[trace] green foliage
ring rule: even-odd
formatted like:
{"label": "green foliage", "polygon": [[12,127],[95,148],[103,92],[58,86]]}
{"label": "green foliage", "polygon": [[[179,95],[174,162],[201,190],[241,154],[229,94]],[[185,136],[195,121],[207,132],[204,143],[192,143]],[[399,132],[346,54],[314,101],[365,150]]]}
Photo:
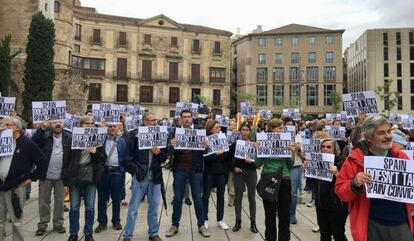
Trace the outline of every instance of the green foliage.
{"label": "green foliage", "polygon": [[337,113],[341,111],[342,109],[342,94],[338,92],[334,91],[331,91],[329,95],[329,99],[332,105],[332,109],[334,113]]}
{"label": "green foliage", "polygon": [[26,121],[30,120],[31,116],[32,101],[45,101],[52,100],[52,93],[54,85],[55,74],[54,63],[54,51],[53,49],[55,41],[55,32],[53,20],[48,19],[40,12],[34,15],[33,16],[29,30],[28,43],[26,49],[27,57],[25,65],[25,71],[23,81],[25,85],[25,89],[23,93],[23,103],[24,107],[23,116]]}
{"label": "green foliage", "polygon": [[0,40],[0,91],[2,95],[3,96],[7,96],[9,95],[9,91],[11,80],[11,60],[18,55],[21,51],[17,51],[16,53],[11,54],[10,45],[11,39],[11,35],[7,35],[7,36]]}
{"label": "green foliage", "polygon": [[396,91],[390,91],[390,88],[392,84],[393,80],[391,79],[388,81],[384,81],[384,85],[382,86],[377,86],[375,90],[375,93],[379,96],[380,100],[384,101],[384,107],[383,112],[386,112],[386,116],[389,117],[390,113],[397,104],[398,103],[398,99],[399,93]]}

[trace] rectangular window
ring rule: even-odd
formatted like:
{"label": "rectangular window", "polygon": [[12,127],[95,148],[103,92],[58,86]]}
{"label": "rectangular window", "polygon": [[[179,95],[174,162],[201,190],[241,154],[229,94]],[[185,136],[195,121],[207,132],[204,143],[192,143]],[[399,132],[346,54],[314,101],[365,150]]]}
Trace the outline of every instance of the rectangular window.
{"label": "rectangular window", "polygon": [[414,96],[411,96],[411,110],[414,110]]}
{"label": "rectangular window", "polygon": [[148,103],[152,103],[153,101],[153,86],[141,86],[140,89],[140,102]]}
{"label": "rectangular window", "polygon": [[193,103],[198,102],[199,99],[198,98],[201,94],[201,89],[199,88],[192,88],[191,91],[191,95],[192,101]]}
{"label": "rectangular window", "polygon": [[73,55],[72,58],[72,67],[78,69],[83,69],[84,67],[84,62],[82,57],[80,57]]}
{"label": "rectangular window", "polygon": [[397,77],[402,77],[402,64],[401,63],[397,63]]}
{"label": "rectangular window", "polygon": [[327,35],[326,38],[326,44],[331,45],[329,44],[333,44],[333,36],[331,35]]}
{"label": "rectangular window", "polygon": [[410,46],[410,59],[411,61],[414,60],[414,46]]}
{"label": "rectangular window", "polygon": [[414,63],[410,63],[410,77],[414,77]]}
{"label": "rectangular window", "polygon": [[410,93],[413,94],[414,94],[414,79],[411,79],[410,82]]}
{"label": "rectangular window", "polygon": [[266,82],[267,82],[268,78],[267,80],[267,68],[256,68],[256,73],[257,81]]}
{"label": "rectangular window", "polygon": [[298,106],[300,98],[299,99],[300,92],[299,85],[289,85],[289,96],[290,104],[294,106]]}
{"label": "rectangular window", "polygon": [[386,46],[388,45],[388,34],[389,33],[385,32],[383,34],[383,45]]}
{"label": "rectangular window", "polygon": [[191,73],[191,81],[194,82],[200,82],[200,64],[192,64]]}
{"label": "rectangular window", "polygon": [[299,53],[291,53],[291,63],[294,64],[298,64],[300,61],[300,57]]}
{"label": "rectangular window", "polygon": [[396,45],[401,45],[401,33],[400,32],[396,32]]}
{"label": "rectangular window", "polygon": [[409,42],[410,46],[412,44],[414,44],[414,38],[412,30],[410,33],[409,31]]}
{"label": "rectangular window", "polygon": [[151,44],[151,35],[149,34],[144,34],[144,44],[152,45]]}
{"label": "rectangular window", "polygon": [[397,108],[398,110],[402,110],[403,108],[403,100],[402,95],[399,95],[397,99]]}
{"label": "rectangular window", "polygon": [[273,85],[273,105],[283,105],[284,101],[284,85]]}
{"label": "rectangular window", "polygon": [[211,67],[210,70],[210,82],[215,83],[225,83],[225,68],[219,68]]}
{"label": "rectangular window", "polygon": [[275,64],[282,64],[282,54],[280,53],[276,53],[275,56]]}
{"label": "rectangular window", "polygon": [[83,59],[84,63],[84,69],[93,70],[97,70],[104,71],[105,69],[105,60],[103,59],[99,59],[85,58]]}
{"label": "rectangular window", "polygon": [[145,80],[151,80],[152,78],[152,61],[150,60],[142,60],[142,79]]}
{"label": "rectangular window", "polygon": [[178,69],[179,67],[178,62],[169,62],[169,80],[172,81],[177,81],[178,79]]}
{"label": "rectangular window", "polygon": [[175,104],[175,103],[180,101],[179,97],[180,95],[179,91],[180,92],[178,87],[170,87],[169,90],[169,103],[171,104]]}
{"label": "rectangular window", "polygon": [[300,69],[297,67],[290,67],[289,70],[289,80],[293,81],[298,80],[299,80],[300,76]]}
{"label": "rectangular window", "polygon": [[307,85],[307,105],[310,106],[317,106],[318,104],[318,85]]}
{"label": "rectangular window", "polygon": [[256,93],[257,97],[256,101],[257,105],[267,105],[267,85],[257,85],[256,88]]}
{"label": "rectangular window", "polygon": [[331,93],[334,92],[335,92],[335,85],[324,85],[324,105],[327,106],[332,106],[334,104],[331,98]]}
{"label": "rectangular window", "polygon": [[400,61],[401,59],[401,48],[402,47],[398,46],[397,45],[396,54],[397,61]]}
{"label": "rectangular window", "polygon": [[80,45],[79,44],[75,44],[74,47],[74,53],[80,53]]}
{"label": "rectangular window", "polygon": [[213,89],[213,105],[216,106],[220,106],[221,104],[221,90],[217,89]]}
{"label": "rectangular window", "polygon": [[383,49],[384,51],[383,50],[384,59],[383,57],[384,61],[388,61],[388,47],[384,47]]}
{"label": "rectangular window", "polygon": [[118,83],[117,88],[117,94],[116,101],[119,102],[128,102],[128,85],[119,85]]}
{"label": "rectangular window", "polygon": [[291,40],[293,46],[298,46],[299,44],[299,38],[297,37],[292,37]]}
{"label": "rectangular window", "polygon": [[384,63],[384,77],[389,77],[389,68],[388,63]]}
{"label": "rectangular window", "polygon": [[82,26],[79,24],[75,24],[75,40],[81,40],[81,34],[82,30],[81,32]]}
{"label": "rectangular window", "polygon": [[326,63],[333,63],[333,52],[329,51],[327,52],[326,53]]}
{"label": "rectangular window", "polygon": [[307,67],[306,70],[306,76],[308,81],[318,81],[318,67]]}
{"label": "rectangular window", "polygon": [[275,37],[274,42],[275,42],[275,46],[282,46],[282,37]]}
{"label": "rectangular window", "polygon": [[258,38],[258,46],[260,47],[262,47],[266,46],[266,39],[264,38]]}
{"label": "rectangular window", "polygon": [[402,93],[402,80],[401,79],[397,79],[397,91],[400,93]]}
{"label": "rectangular window", "polygon": [[126,79],[127,77],[127,59],[125,58],[117,58],[117,75],[118,79]]}
{"label": "rectangular window", "polygon": [[308,44],[311,45],[315,45],[316,43],[316,37],[314,36],[309,36],[308,39]]}
{"label": "rectangular window", "polygon": [[93,29],[93,37],[92,41],[94,41],[91,43],[98,45],[102,44],[101,43],[101,33],[100,29]]}
{"label": "rectangular window", "polygon": [[214,44],[214,53],[216,54],[220,54],[221,52],[221,43],[219,41],[215,41]]}
{"label": "rectangular window", "polygon": [[177,37],[171,37],[171,47],[178,47],[178,44]]}
{"label": "rectangular window", "polygon": [[273,70],[273,81],[283,81],[284,79],[284,68],[282,67],[274,67]]}
{"label": "rectangular window", "polygon": [[101,101],[101,84],[99,83],[90,83],[89,86],[88,100],[91,101]]}
{"label": "rectangular window", "polygon": [[200,53],[200,41],[198,39],[194,39],[193,41],[192,52],[195,53]]}
{"label": "rectangular window", "polygon": [[324,80],[333,81],[337,80],[336,79],[336,67],[334,66],[328,66],[324,67]]}
{"label": "rectangular window", "polygon": [[127,39],[126,32],[119,32],[119,47],[127,47]]}
{"label": "rectangular window", "polygon": [[308,63],[316,63],[316,52],[308,52]]}
{"label": "rectangular window", "polygon": [[261,65],[265,65],[266,63],[266,55],[262,53],[259,53],[258,56],[258,64]]}
{"label": "rectangular window", "polygon": [[59,13],[60,9],[60,2],[56,1],[54,3],[54,11],[55,13]]}

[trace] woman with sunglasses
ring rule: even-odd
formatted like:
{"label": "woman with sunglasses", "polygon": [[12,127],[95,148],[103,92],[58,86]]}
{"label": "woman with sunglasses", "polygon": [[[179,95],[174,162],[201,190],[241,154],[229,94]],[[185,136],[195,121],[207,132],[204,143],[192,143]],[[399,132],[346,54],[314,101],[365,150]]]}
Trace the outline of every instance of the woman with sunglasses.
{"label": "woman with sunglasses", "polygon": [[[239,231],[241,228],[241,216],[243,193],[246,185],[247,187],[247,191],[249,204],[250,218],[250,228],[251,232],[256,233],[258,232],[256,225],[256,203],[255,196],[256,192],[257,176],[255,160],[245,159],[236,158],[234,157],[232,170],[235,190],[235,202],[234,202],[236,218],[236,222],[232,230],[235,232]],[[239,128],[241,135],[242,140],[246,141],[250,141],[251,133],[251,128],[247,122],[242,122]],[[230,149],[230,154],[233,158],[235,150],[236,144],[237,143],[233,143]]]}
{"label": "woman with sunglasses", "polygon": [[336,178],[343,163],[343,159],[340,158],[340,149],[335,140],[330,139],[326,139],[321,142],[320,148],[322,153],[327,153],[335,155],[334,165],[331,166],[330,169],[333,175],[333,179],[332,182],[317,180],[315,190],[315,202],[318,225],[319,223],[321,237],[320,238],[321,241],[331,241],[331,236],[333,236],[336,241],[346,241],[347,239],[345,235],[345,225],[348,214],[347,209],[347,204],[341,201],[335,193],[334,186]]}
{"label": "woman with sunglasses", "polygon": [[[289,158],[257,158],[256,163],[257,167],[263,166],[262,173],[275,173],[282,169],[282,180],[278,195],[278,201],[269,201],[263,200],[263,204],[265,212],[265,237],[267,241],[286,241],[290,240],[290,220],[289,213],[291,198],[291,183],[289,174],[289,170],[293,164],[293,156]],[[266,132],[275,133],[284,133],[284,125],[282,120],[278,119],[271,119],[266,127]],[[296,144],[291,144],[287,147],[294,153],[299,146]],[[278,223],[279,231],[277,236],[276,220],[276,216],[278,216]]]}

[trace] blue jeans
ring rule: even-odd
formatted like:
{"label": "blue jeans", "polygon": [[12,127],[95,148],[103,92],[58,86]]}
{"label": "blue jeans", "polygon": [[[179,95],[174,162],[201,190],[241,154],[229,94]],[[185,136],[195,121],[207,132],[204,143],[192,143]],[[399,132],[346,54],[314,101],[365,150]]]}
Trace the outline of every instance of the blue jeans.
{"label": "blue jeans", "polygon": [[148,234],[150,238],[157,235],[159,230],[158,217],[158,208],[160,203],[161,195],[161,184],[153,184],[152,180],[150,180],[149,175],[143,180],[139,182],[134,174],[132,178],[132,186],[131,191],[132,195],[130,200],[127,217],[125,230],[123,236],[125,238],[132,238],[134,232],[136,219],[138,214],[138,210],[143,197],[147,192],[147,197],[149,205],[148,210],[147,217],[148,227],[149,225]]}
{"label": "blue jeans", "polygon": [[81,200],[81,193],[84,197],[85,210],[85,214],[84,235],[92,235],[93,231],[94,215],[94,211],[96,192],[97,188],[95,184],[91,184],[83,187],[70,187],[70,210],[69,214],[70,230],[70,235],[78,235],[79,229],[79,219],[80,217],[79,212]]}
{"label": "blue jeans", "polygon": [[111,220],[113,224],[120,224],[120,206],[122,190],[123,185],[122,182],[124,180],[123,175],[120,170],[114,170],[112,171],[108,170],[103,173],[101,180],[98,186],[98,223],[101,225],[106,225],[108,221],[107,212],[107,199],[108,201],[110,196],[112,200],[112,220]]}
{"label": "blue jeans", "polygon": [[217,175],[209,174],[205,173],[203,179],[203,197],[202,195],[203,202],[204,220],[208,220],[208,213],[209,199],[211,192],[212,187],[217,187],[216,196],[217,194],[217,212],[216,217],[218,222],[223,220],[224,210],[224,197],[225,187],[227,179],[227,175]]}
{"label": "blue jeans", "polygon": [[197,219],[197,223],[198,227],[204,226],[204,217],[202,197],[202,191],[203,173],[197,173],[190,169],[183,169],[177,168],[174,173],[174,194],[173,205],[172,224],[178,227],[181,218],[182,210],[182,204],[185,193],[185,189],[187,181],[189,181],[196,215]]}
{"label": "blue jeans", "polygon": [[301,180],[302,166],[295,166],[290,169],[290,177],[292,190],[291,191],[291,202],[290,207],[289,214],[291,218],[296,218],[296,210],[297,202],[298,192],[300,192]]}

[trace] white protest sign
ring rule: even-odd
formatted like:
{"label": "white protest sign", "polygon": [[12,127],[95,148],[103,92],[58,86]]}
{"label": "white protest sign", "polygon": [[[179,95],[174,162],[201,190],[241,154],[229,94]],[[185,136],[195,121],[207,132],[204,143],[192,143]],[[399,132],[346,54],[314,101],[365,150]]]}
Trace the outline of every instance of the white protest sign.
{"label": "white protest sign", "polygon": [[403,124],[403,128],[409,130],[414,129],[414,116],[406,115],[401,115],[401,120]]}
{"label": "white protest sign", "polygon": [[266,120],[270,120],[271,116],[271,114],[270,110],[262,109],[260,109],[259,112],[261,116],[262,119]]}
{"label": "white protest sign", "polygon": [[128,104],[127,109],[127,113],[131,116],[141,116],[143,115],[145,111],[145,107],[137,106],[129,106]]}
{"label": "white protest sign", "polygon": [[175,138],[177,141],[177,143],[175,147],[176,150],[203,150],[204,152],[205,148],[203,142],[205,140],[206,136],[206,130],[204,129],[200,129],[180,128],[176,128],[175,131]]}
{"label": "white protest sign", "polygon": [[311,153],[307,152],[306,154],[305,152],[305,158],[307,162],[307,167],[305,170],[305,177],[313,178],[317,179],[331,182],[333,178],[333,174],[330,170],[330,166],[335,164],[334,163],[335,156],[334,154],[322,153],[314,153],[316,152]]}
{"label": "white protest sign", "polygon": [[230,123],[230,121],[229,117],[221,115],[216,115],[215,117],[215,121],[216,120],[219,122],[220,126],[224,127],[228,127]]}
{"label": "white protest sign", "polygon": [[227,131],[226,134],[227,139],[229,146],[236,142],[237,140],[241,139],[241,134],[240,132],[232,131]]}
{"label": "white protest sign", "polygon": [[244,117],[246,117],[253,113],[253,108],[250,102],[242,102],[240,103],[241,107],[241,115]]}
{"label": "white protest sign", "polygon": [[296,109],[283,109],[283,114],[284,116],[292,118],[294,120],[300,120],[301,118],[299,109],[295,108]]}
{"label": "white protest sign", "polygon": [[220,150],[227,151],[229,151],[229,147],[226,136],[224,133],[217,133],[219,134],[214,134],[207,136],[207,140],[209,145],[204,156],[207,156],[215,153]]}
{"label": "white protest sign", "polygon": [[411,151],[412,155],[410,156],[408,152],[408,156],[409,158],[414,160],[414,153],[413,155],[414,149],[414,142],[407,142],[406,149],[407,151]]}
{"label": "white protest sign", "polygon": [[196,103],[178,102],[176,102],[176,110],[175,115],[176,117],[180,117],[181,112],[184,110],[189,110],[191,111],[193,116],[197,113],[198,113],[198,109],[199,105]]}
{"label": "white protest sign", "polygon": [[284,126],[284,132],[292,134],[291,135],[291,138],[293,142],[295,139],[296,133],[296,129],[294,125],[288,125]]}
{"label": "white protest sign", "polygon": [[6,117],[11,116],[11,112],[15,110],[15,106],[16,98],[14,97],[0,97],[0,117]]}
{"label": "white protest sign", "polygon": [[346,122],[347,120],[346,112],[342,111],[341,112],[340,114],[334,113],[327,113],[326,115],[326,119],[329,120],[340,120],[342,122]]}
{"label": "white protest sign", "polygon": [[92,115],[93,113],[94,122],[99,122],[104,120],[109,125],[116,125],[120,123],[120,114],[121,110],[120,105],[112,104],[92,104]]}
{"label": "white protest sign", "polygon": [[125,127],[126,131],[131,131],[137,129],[139,125],[143,124],[138,122],[140,121],[138,120],[142,120],[142,116],[137,116],[139,117],[133,116],[129,116],[125,118]]}
{"label": "white protest sign", "polygon": [[33,123],[40,123],[44,121],[45,120],[59,120],[63,121],[65,120],[66,108],[66,101],[46,101],[42,102],[32,102],[32,113]]}
{"label": "white protest sign", "polygon": [[377,198],[406,203],[414,204],[414,160],[406,160],[394,158],[378,156],[364,156],[364,171],[372,176],[372,181],[369,183],[365,183],[366,194],[368,198]]}
{"label": "white protest sign", "polygon": [[64,126],[64,130],[71,132],[72,132],[73,127],[75,127],[77,126],[80,119],[80,116],[73,114],[66,113],[65,118]]}
{"label": "white protest sign", "polygon": [[400,150],[403,152],[407,155],[410,160],[413,160],[414,154],[413,155],[414,151],[412,150]]}
{"label": "white protest sign", "polygon": [[262,132],[256,134],[257,146],[258,146],[257,153],[257,157],[263,157],[267,158],[276,157],[291,157],[291,152],[287,145],[292,144],[291,133],[266,133]]}
{"label": "white protest sign", "polygon": [[320,152],[321,139],[303,139],[303,152],[305,153]]}
{"label": "white protest sign", "polygon": [[346,132],[346,128],[341,126],[325,126],[326,129],[329,135],[332,139],[339,140],[343,140],[345,137]]}
{"label": "white protest sign", "polygon": [[253,142],[241,140],[237,140],[235,151],[235,155],[234,157],[241,159],[245,159],[245,158],[249,160],[255,161],[256,155],[256,150]]}
{"label": "white protest sign", "polygon": [[12,156],[13,154],[13,134],[11,129],[6,129],[1,132],[0,141],[0,156]]}
{"label": "white protest sign", "polygon": [[139,126],[137,135],[138,139],[138,149],[141,150],[147,150],[152,148],[153,147],[166,148],[167,144],[168,134],[167,127],[165,126]]}
{"label": "white protest sign", "polygon": [[77,150],[75,149],[81,150],[86,149],[90,147],[98,147],[102,146],[105,140],[107,133],[107,127],[96,128],[96,127],[89,128],[79,127],[74,127],[72,130],[72,149]]}
{"label": "white protest sign", "polygon": [[351,116],[353,117],[358,116],[358,115],[363,113],[368,114],[379,114],[376,100],[376,96],[374,91],[366,91],[364,92],[358,92],[346,94],[343,94],[342,98],[343,102],[344,111],[345,111],[347,116]]}

